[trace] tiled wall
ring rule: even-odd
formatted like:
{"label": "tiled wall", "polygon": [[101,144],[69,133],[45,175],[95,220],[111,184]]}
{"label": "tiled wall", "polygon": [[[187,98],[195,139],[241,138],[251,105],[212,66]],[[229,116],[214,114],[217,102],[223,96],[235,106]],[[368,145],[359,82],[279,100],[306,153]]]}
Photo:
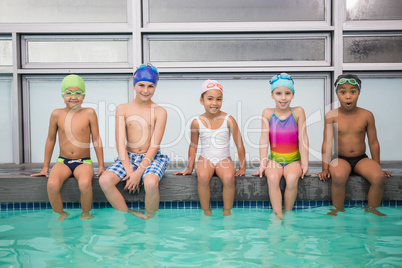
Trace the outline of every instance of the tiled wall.
{"label": "tiled wall", "polygon": [[[0,211],[21,210],[38,210],[51,209],[51,206],[49,202],[6,202],[0,203]],[[195,201],[169,201],[167,202],[160,202],[159,209],[201,209],[199,202]],[[272,209],[271,205],[269,201],[234,201],[234,208],[259,208]],[[305,209],[332,205],[332,201],[296,201],[293,209]],[[345,201],[345,207],[362,207],[367,206],[367,201]],[[394,201],[382,201],[381,207],[402,207],[402,201]],[[130,209],[145,209],[145,206],[143,202],[129,202],[127,204]],[[107,202],[93,202],[93,209],[111,208],[112,206]],[[67,202],[63,204],[65,209],[80,208],[80,203]],[[211,208],[223,208],[223,202],[219,201],[211,201]]]}

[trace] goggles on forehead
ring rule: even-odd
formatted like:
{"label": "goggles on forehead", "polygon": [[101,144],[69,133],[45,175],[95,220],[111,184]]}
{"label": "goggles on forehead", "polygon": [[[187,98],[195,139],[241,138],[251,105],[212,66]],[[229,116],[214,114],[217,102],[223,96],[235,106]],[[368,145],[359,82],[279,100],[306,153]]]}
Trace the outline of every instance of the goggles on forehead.
{"label": "goggles on forehead", "polygon": [[356,79],[352,78],[342,78],[338,81],[337,85],[342,85],[346,83],[348,83],[352,85],[358,85],[359,87],[359,84]]}
{"label": "goggles on forehead", "polygon": [[159,78],[159,73],[156,67],[149,63],[147,64],[143,64],[138,67],[136,71],[138,71],[142,69],[144,69],[148,67],[150,67],[152,71],[154,71],[158,76]]}
{"label": "goggles on forehead", "polygon": [[73,92],[71,90],[67,90],[65,91],[61,94],[67,97],[70,97],[74,95],[77,97],[79,97],[83,95],[85,95],[85,93],[84,92],[80,90],[75,90],[77,91]]}
{"label": "goggles on forehead", "polygon": [[212,88],[216,86],[217,87],[221,90],[223,90],[222,86],[218,83],[210,83],[206,86],[209,90],[209,88]]}
{"label": "goggles on forehead", "polygon": [[285,74],[278,74],[274,76],[270,81],[270,83],[271,85],[280,79],[283,79],[293,81],[293,80],[289,75]]}

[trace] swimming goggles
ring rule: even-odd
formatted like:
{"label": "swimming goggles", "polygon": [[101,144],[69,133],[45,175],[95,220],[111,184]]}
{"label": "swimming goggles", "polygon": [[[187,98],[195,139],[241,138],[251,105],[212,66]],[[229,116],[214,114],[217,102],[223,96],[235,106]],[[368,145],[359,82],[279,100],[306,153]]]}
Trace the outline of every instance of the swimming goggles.
{"label": "swimming goggles", "polygon": [[157,75],[159,79],[159,73],[156,67],[149,63],[147,64],[143,64],[138,67],[136,71],[136,72],[142,69],[144,69],[148,67],[150,67],[152,71],[154,71]]}
{"label": "swimming goggles", "polygon": [[270,83],[271,85],[280,79],[282,79],[289,80],[293,82],[293,79],[287,74],[278,74],[273,77],[272,78],[270,81]]}
{"label": "swimming goggles", "polygon": [[65,91],[61,94],[67,97],[72,97],[70,96],[75,95],[77,97],[81,97],[82,95],[86,95],[85,94],[84,92],[80,90],[76,90],[75,92],[69,91],[71,90],[67,90]]}
{"label": "swimming goggles", "polygon": [[338,81],[337,85],[342,85],[346,83],[348,83],[352,85],[356,85],[360,86],[356,79],[352,78],[342,78]]}
{"label": "swimming goggles", "polygon": [[217,87],[221,90],[223,91],[223,90],[222,86],[218,83],[210,83],[206,86],[209,90],[209,88],[212,88],[216,86]]}

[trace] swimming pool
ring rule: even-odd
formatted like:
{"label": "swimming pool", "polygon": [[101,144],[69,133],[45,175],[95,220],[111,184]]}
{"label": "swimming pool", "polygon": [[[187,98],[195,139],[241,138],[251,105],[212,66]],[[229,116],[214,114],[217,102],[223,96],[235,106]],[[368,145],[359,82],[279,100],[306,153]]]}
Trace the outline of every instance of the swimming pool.
{"label": "swimming pool", "polygon": [[91,210],[96,217],[88,222],[78,219],[81,209],[69,209],[71,216],[62,222],[57,221],[58,216],[49,209],[37,210],[1,211],[0,232],[0,267],[168,267],[331,267],[335,266],[350,267],[400,267],[402,263],[402,208],[381,207],[381,211],[389,215],[385,217],[380,217],[364,212],[361,207],[353,207],[336,217],[326,216],[330,207],[319,207],[293,211],[286,215],[286,221],[275,220],[270,209],[254,208],[233,208],[231,217],[221,217],[221,209],[213,209],[214,217],[204,217],[201,209],[161,209],[156,217],[148,221],[141,220],[127,213],[123,213],[110,208]]}

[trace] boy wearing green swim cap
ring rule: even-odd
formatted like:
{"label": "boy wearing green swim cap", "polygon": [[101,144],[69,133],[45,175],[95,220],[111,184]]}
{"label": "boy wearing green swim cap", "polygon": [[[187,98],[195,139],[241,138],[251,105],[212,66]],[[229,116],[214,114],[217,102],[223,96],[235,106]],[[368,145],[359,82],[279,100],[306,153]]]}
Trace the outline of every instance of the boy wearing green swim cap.
{"label": "boy wearing green swim cap", "polygon": [[[93,108],[82,108],[81,106],[85,96],[85,84],[83,79],[77,75],[69,75],[63,79],[61,88],[63,100],[66,105],[66,108],[56,109],[52,112],[50,119],[48,136],[46,141],[45,150],[44,164],[40,173],[30,175],[33,176],[44,176],[48,177],[47,189],[48,195],[53,211],[60,214],[59,221],[63,220],[70,215],[63,210],[63,204],[60,192],[62,185],[69,177],[73,176],[77,179],[81,195],[81,202],[82,212],[80,218],[87,220],[95,217],[89,213],[92,205],[92,181],[94,174],[92,163],[90,156],[90,147],[91,137],[97,157],[99,165],[98,177],[104,170],[103,150],[101,138],[99,133],[97,116]],[[56,163],[52,168],[50,174],[48,175],[51,158],[55,144],[57,134],[59,139],[60,155]]]}
{"label": "boy wearing green swim cap", "polygon": [[[385,178],[393,175],[389,172],[383,171],[380,165],[380,147],[377,137],[375,123],[373,114],[370,111],[356,106],[361,89],[361,81],[356,75],[350,74],[339,75],[335,83],[336,92],[340,103],[340,107],[327,113],[325,118],[324,137],[322,147],[322,172],[316,174],[320,180],[326,181],[331,177],[331,192],[332,202],[334,207],[327,215],[337,216],[337,212],[344,212],[345,189],[346,183],[351,172],[355,173],[362,176],[368,180],[371,185],[368,194],[368,205],[365,210],[374,214],[381,216],[386,216],[377,210],[381,203],[384,189]],[[366,154],[366,148],[365,137],[367,133],[367,137],[372,159],[368,158]],[[333,144],[337,146],[334,150],[334,154],[331,156]]]}

